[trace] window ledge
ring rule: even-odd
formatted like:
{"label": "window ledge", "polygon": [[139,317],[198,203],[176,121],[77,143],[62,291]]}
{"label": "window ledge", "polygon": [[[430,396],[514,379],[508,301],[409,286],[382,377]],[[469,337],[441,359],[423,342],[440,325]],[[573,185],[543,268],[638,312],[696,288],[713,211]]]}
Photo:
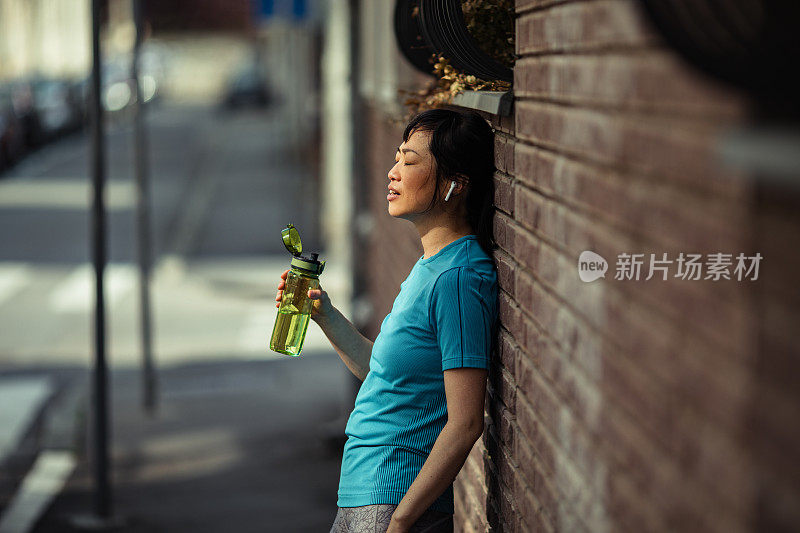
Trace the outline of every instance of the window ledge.
{"label": "window ledge", "polygon": [[467,90],[457,95],[452,98],[452,105],[486,112],[500,116],[510,116],[513,103],[513,93],[510,91],[471,91]]}

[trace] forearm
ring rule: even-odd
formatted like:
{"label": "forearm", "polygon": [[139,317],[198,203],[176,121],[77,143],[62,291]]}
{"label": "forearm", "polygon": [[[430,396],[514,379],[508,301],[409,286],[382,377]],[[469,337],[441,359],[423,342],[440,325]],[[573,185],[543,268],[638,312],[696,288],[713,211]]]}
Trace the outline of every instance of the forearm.
{"label": "forearm", "polygon": [[411,526],[454,481],[464,464],[478,437],[474,431],[464,427],[446,423],[436,440],[429,455],[420,471],[393,514],[392,520],[405,526]]}
{"label": "forearm", "polygon": [[355,326],[337,309],[333,305],[324,318],[317,318],[315,321],[323,331],[342,360],[351,372],[363,382],[368,372],[373,343],[359,332]]}

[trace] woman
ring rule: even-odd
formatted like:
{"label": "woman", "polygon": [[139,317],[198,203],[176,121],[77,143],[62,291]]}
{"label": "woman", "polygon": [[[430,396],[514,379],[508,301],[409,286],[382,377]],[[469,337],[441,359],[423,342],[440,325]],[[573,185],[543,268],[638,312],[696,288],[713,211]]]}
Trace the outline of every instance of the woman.
{"label": "woman", "polygon": [[[389,174],[388,214],[412,222],[418,231],[424,252],[405,279],[374,343],[366,338],[332,305],[324,289],[308,291],[315,300],[312,315],[351,372],[363,381],[345,430],[348,437],[344,449],[338,495],[338,511],[330,533],[359,531],[418,532],[453,532],[453,482],[473,446],[483,433],[484,397],[497,309],[497,276],[492,254],[494,144],[492,128],[478,114],[434,109],[416,116],[407,126]],[[277,299],[280,303],[284,282],[279,283]]]}

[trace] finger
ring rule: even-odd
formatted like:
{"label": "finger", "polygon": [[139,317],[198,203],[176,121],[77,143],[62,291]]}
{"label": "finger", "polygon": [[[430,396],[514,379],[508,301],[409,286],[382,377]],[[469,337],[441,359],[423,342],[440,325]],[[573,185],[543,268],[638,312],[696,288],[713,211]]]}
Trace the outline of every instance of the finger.
{"label": "finger", "polygon": [[278,291],[276,295],[276,301],[280,301],[282,298],[282,291]]}
{"label": "finger", "polygon": [[287,269],[282,273],[280,277],[285,280],[288,274],[289,270]]}
{"label": "finger", "polygon": [[278,289],[281,290],[285,288],[285,282],[280,282],[278,286]]}

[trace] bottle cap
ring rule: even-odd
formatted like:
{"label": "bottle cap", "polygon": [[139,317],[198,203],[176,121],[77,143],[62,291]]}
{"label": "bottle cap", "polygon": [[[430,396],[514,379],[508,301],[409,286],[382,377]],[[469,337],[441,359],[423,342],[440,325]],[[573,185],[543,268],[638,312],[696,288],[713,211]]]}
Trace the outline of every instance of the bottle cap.
{"label": "bottle cap", "polygon": [[287,250],[295,256],[301,254],[302,250],[302,245],[299,233],[295,227],[291,223],[281,232],[283,243]]}
{"label": "bottle cap", "polygon": [[318,261],[318,253],[311,253],[309,257],[305,257],[301,255],[302,249],[302,245],[299,233],[292,224],[288,224],[286,228],[281,232],[284,245],[289,252],[294,256],[291,261],[291,266],[302,270],[314,275],[320,275],[324,269],[325,261]]}

